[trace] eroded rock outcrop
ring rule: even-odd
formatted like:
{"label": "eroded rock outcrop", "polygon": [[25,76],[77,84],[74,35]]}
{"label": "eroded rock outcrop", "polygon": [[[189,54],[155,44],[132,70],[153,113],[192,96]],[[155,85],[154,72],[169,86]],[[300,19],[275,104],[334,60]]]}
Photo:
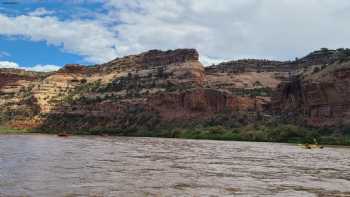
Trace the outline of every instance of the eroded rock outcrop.
{"label": "eroded rock outcrop", "polygon": [[322,50],[295,61],[244,60],[232,61],[204,68],[199,61],[197,51],[193,49],[180,49],[165,51],[153,50],[143,53],[119,58],[104,64],[88,66],[69,64],[58,71],[49,73],[38,73],[18,70],[0,69],[0,111],[2,123],[22,127],[29,127],[66,130],[113,129],[142,128],[151,130],[159,125],[176,123],[194,123],[214,119],[219,116],[228,119],[236,116],[231,114],[244,114],[244,122],[253,122],[267,118],[274,119],[283,118],[297,124],[305,124],[319,127],[345,125],[350,119],[349,113],[350,79],[350,67],[346,50],[326,51]]}
{"label": "eroded rock outcrop", "polygon": [[287,83],[280,84],[279,89],[273,99],[274,103],[273,104],[275,111],[288,116],[290,116],[285,118],[296,118],[303,119],[307,125],[318,127],[324,127],[346,125],[350,124],[350,98],[349,100],[350,92],[350,62],[336,62],[321,70],[308,75],[302,74]]}
{"label": "eroded rock outcrop", "polygon": [[7,122],[11,121],[14,117],[18,120],[23,120],[29,117],[33,117],[40,113],[36,98],[31,95],[33,94],[28,94],[32,89],[34,83],[47,75],[43,73],[38,73],[32,72],[16,69],[0,69],[0,122]]}

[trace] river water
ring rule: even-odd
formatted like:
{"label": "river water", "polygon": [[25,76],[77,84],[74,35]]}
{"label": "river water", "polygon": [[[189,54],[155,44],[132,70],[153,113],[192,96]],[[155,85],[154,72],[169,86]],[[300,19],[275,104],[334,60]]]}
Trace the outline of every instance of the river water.
{"label": "river water", "polygon": [[350,149],[342,147],[327,147],[323,149],[306,150],[291,144],[216,141],[171,139],[149,138],[103,137],[77,137],[61,138],[51,135],[2,135],[0,139],[0,197],[31,196],[36,197],[45,196],[49,197],[62,196],[66,197],[85,196],[215,196],[342,196],[350,196]]}

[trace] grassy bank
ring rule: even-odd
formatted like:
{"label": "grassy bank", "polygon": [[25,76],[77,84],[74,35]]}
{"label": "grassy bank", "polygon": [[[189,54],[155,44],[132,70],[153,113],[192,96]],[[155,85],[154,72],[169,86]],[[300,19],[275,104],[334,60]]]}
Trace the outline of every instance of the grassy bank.
{"label": "grassy bank", "polygon": [[82,124],[74,125],[74,122],[68,122],[72,124],[67,124],[71,128],[62,129],[56,124],[49,124],[53,127],[46,127],[39,129],[30,130],[22,129],[16,129],[0,126],[0,134],[12,134],[35,133],[43,133],[56,134],[64,131],[74,135],[104,135],[144,137],[158,137],[173,138],[196,139],[221,140],[247,141],[268,142],[301,143],[308,143],[312,144],[316,141],[321,144],[334,145],[350,145],[350,127],[338,128],[315,128],[298,126],[293,124],[286,124],[275,122],[258,122],[254,124],[219,124],[215,122],[210,124],[201,122],[191,122],[191,124],[183,124],[176,122],[160,124],[154,128],[146,128],[142,126],[138,126],[123,128],[103,128],[101,124],[93,128],[87,127],[78,129],[77,126]]}
{"label": "grassy bank", "polygon": [[119,136],[150,137],[180,138],[187,139],[197,139],[220,140],[248,141],[267,142],[301,143],[314,143],[314,140],[321,144],[334,145],[350,145],[350,133],[348,129],[339,130],[325,129],[309,128],[286,124],[281,124],[279,125],[252,125],[236,128],[229,128],[221,126],[206,126],[184,127],[166,127],[166,126],[151,130],[147,129],[133,128],[123,129],[107,128],[109,129],[97,128],[75,132],[72,134],[93,135],[100,135],[105,134]]}
{"label": "grassy bank", "polygon": [[299,127],[292,125],[281,125],[277,127],[255,126],[248,126],[240,128],[234,129],[227,128],[219,126],[211,127],[206,127],[190,128],[184,129],[180,128],[169,130],[161,130],[155,133],[151,133],[143,131],[139,131],[135,133],[138,136],[145,136],[168,137],[191,139],[200,139],[223,140],[248,141],[267,142],[301,143],[308,143],[312,144],[316,140],[319,144],[338,145],[350,145],[350,135],[342,133],[327,133],[321,130],[316,129],[304,128]]}
{"label": "grassy bank", "polygon": [[0,135],[3,134],[20,134],[31,133],[32,131],[33,130],[25,129],[21,129],[11,128],[4,126],[0,126]]}

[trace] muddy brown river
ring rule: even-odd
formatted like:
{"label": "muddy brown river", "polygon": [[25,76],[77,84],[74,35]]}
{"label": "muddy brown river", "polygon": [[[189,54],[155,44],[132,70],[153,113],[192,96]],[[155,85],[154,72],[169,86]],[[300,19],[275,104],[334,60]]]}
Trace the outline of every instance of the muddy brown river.
{"label": "muddy brown river", "polygon": [[346,196],[350,196],[350,149],[343,147],[327,147],[323,149],[306,150],[291,144],[217,141],[147,138],[105,137],[75,137],[63,138],[47,135],[1,135],[0,140],[0,197],[30,196],[37,197],[113,196],[226,196]]}

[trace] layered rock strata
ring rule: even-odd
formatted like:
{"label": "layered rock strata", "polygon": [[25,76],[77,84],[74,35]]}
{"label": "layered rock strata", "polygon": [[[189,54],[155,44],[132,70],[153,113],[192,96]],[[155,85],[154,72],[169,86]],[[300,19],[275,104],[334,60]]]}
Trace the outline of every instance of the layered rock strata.
{"label": "layered rock strata", "polygon": [[88,66],[69,64],[56,72],[44,73],[38,73],[12,69],[0,69],[0,120],[3,124],[7,124],[18,127],[32,128],[69,129],[67,130],[99,128],[135,128],[139,127],[151,129],[163,124],[178,122],[193,122],[204,121],[223,116],[227,119],[232,118],[232,114],[245,114],[247,120],[253,122],[266,118],[274,119],[279,118],[297,120],[298,124],[305,124],[317,127],[337,126],[349,123],[350,67],[348,50],[343,49],[335,50],[322,50],[311,53],[303,58],[285,62],[265,60],[242,60],[226,62],[205,68],[199,61],[199,56],[197,51],[193,49],[178,49],[166,51],[153,50],[139,54],[116,59],[104,64]]}

